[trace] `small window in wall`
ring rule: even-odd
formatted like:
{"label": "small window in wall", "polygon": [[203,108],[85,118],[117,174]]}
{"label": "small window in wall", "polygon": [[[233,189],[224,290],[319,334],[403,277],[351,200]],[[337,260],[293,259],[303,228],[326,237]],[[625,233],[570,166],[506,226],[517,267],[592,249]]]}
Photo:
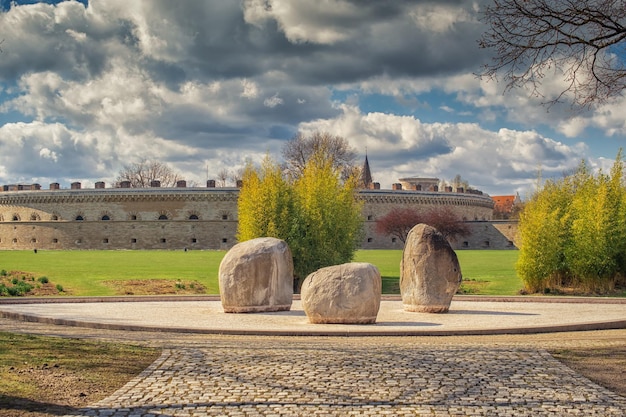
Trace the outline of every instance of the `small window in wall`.
{"label": "small window in wall", "polygon": [[137,239],[136,238],[132,238],[131,241],[132,244],[137,243]]}
{"label": "small window in wall", "polygon": [[484,245],[485,247],[489,247],[490,245],[490,241],[486,240],[485,242],[484,240]]}
{"label": "small window in wall", "polygon": [[166,239],[165,238],[161,238],[160,241],[162,243],[166,243]]}
{"label": "small window in wall", "polygon": [[469,243],[468,241],[464,241],[462,244],[463,247],[465,248],[469,247]]}
{"label": "small window in wall", "polygon": [[368,215],[367,218],[368,222],[369,221],[373,220],[373,215]]}
{"label": "small window in wall", "polygon": [[130,218],[130,220],[134,220],[133,221],[137,220],[137,215],[131,215]]}
{"label": "small window in wall", "polygon": [[37,214],[33,213],[34,214],[31,214],[30,220],[33,221],[37,221],[39,220],[39,216]]}
{"label": "small window in wall", "polygon": [[18,242],[17,238],[13,238],[12,243],[17,243]]}
{"label": "small window in wall", "polygon": [[396,243],[397,239],[397,238],[394,237],[391,239],[392,243]]}
{"label": "small window in wall", "polygon": [[84,217],[81,215],[77,215],[75,219],[77,221],[84,221]]}
{"label": "small window in wall", "polygon": [[168,220],[168,219],[167,215],[163,214],[161,214],[158,218],[158,220]]}
{"label": "small window in wall", "polygon": [[370,243],[373,241],[373,237],[372,239],[371,237],[367,239],[367,242]]}
{"label": "small window in wall", "polygon": [[20,220],[18,215],[16,214],[14,214],[12,218],[12,221],[18,221]]}
{"label": "small window in wall", "polygon": [[53,238],[52,241],[52,243],[58,243],[58,239],[57,238]]}
{"label": "small window in wall", "polygon": [[54,221],[58,221],[59,218],[58,215],[54,214],[51,216],[51,220]]}
{"label": "small window in wall", "polygon": [[108,221],[110,220],[110,216],[108,215],[103,215],[101,218],[102,221]]}
{"label": "small window in wall", "polygon": [[82,239],[78,239],[74,242],[77,244],[81,244],[82,243]]}
{"label": "small window in wall", "polygon": [[514,246],[514,242],[512,241],[508,241],[508,247],[512,247]]}
{"label": "small window in wall", "polygon": [[32,238],[31,241],[31,243],[36,243],[37,241],[37,239],[36,238]]}
{"label": "small window in wall", "polygon": [[189,216],[189,220],[197,220],[199,219],[198,215],[194,214],[193,214]]}
{"label": "small window in wall", "polygon": [[223,214],[222,216],[222,220],[228,220],[228,216],[227,214]]}
{"label": "small window in wall", "polygon": [[222,243],[227,243],[228,241],[228,239],[227,238],[223,238],[222,241]]}
{"label": "small window in wall", "polygon": [[108,244],[109,243],[109,239],[108,238],[104,238],[102,242],[105,244]]}
{"label": "small window in wall", "polygon": [[193,244],[197,243],[197,239],[196,238],[192,238],[191,241],[191,243],[195,243]]}

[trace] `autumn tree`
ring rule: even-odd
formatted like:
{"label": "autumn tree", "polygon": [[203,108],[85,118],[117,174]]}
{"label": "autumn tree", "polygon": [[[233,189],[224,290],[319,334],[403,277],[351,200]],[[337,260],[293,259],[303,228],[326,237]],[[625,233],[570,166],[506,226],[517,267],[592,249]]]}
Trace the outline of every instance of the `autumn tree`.
{"label": "autumn tree", "polygon": [[555,98],[547,97],[547,103],[552,104],[560,101],[566,95],[571,95],[573,105],[587,107],[621,95],[626,85],[625,49],[626,41],[626,5],[625,1],[605,0],[572,0],[564,1],[542,0],[495,0],[483,10],[483,19],[489,28],[479,41],[480,47],[490,49],[494,54],[492,62],[484,67],[483,76],[494,77],[502,73],[507,88],[530,87],[534,94],[540,95],[542,81],[549,71],[564,77],[565,87]]}
{"label": "autumn tree", "polygon": [[357,178],[352,176],[343,181],[340,171],[326,153],[320,150],[308,158],[299,176],[285,175],[280,165],[267,156],[259,169],[250,164],[244,170],[242,187],[239,194],[238,211],[239,222],[238,229],[238,240],[242,241],[265,236],[275,237],[286,241],[292,251],[296,290],[307,275],[322,267],[349,262],[362,239],[362,223],[361,204],[356,197]]}
{"label": "autumn tree", "polygon": [[469,226],[449,207],[439,207],[430,209],[423,214],[422,222],[438,230],[447,240],[451,241],[460,236],[466,236],[470,234]]}
{"label": "autumn tree", "polygon": [[240,242],[259,237],[274,237],[287,240],[291,232],[291,223],[294,215],[293,188],[287,181],[283,175],[279,165],[274,162],[268,155],[264,159],[260,168],[257,168],[249,161],[243,170],[242,177],[243,186],[240,191],[238,201],[238,227],[237,238]]}
{"label": "autumn tree", "polygon": [[409,232],[414,226],[421,223],[428,224],[436,229],[449,241],[453,240],[458,236],[464,236],[470,233],[469,227],[454,211],[447,207],[432,208],[424,212],[420,212],[414,209],[405,207],[394,207],[383,216],[377,219],[375,229],[377,233],[397,237],[401,242],[405,243]]}
{"label": "autumn tree", "polygon": [[592,173],[583,161],[575,173],[558,180],[547,181],[526,204],[520,218],[519,228],[521,240],[520,254],[516,268],[528,292],[541,292],[551,288],[573,287],[581,291],[603,293],[611,290],[626,273],[625,257],[626,253],[626,227],[624,218],[626,198],[626,191],[622,182],[624,171],[621,150],[610,173]]}
{"label": "autumn tree", "polygon": [[340,171],[324,152],[318,152],[308,160],[300,176],[296,179],[293,185],[295,212],[291,225],[291,232],[287,240],[294,256],[294,270],[296,282],[300,285],[307,275],[322,267],[350,262],[363,237],[363,219],[361,211],[362,205],[356,197],[358,177],[352,176],[342,181]]}
{"label": "autumn tree", "polygon": [[385,235],[389,235],[397,238],[404,244],[406,241],[409,231],[416,225],[422,222],[422,217],[417,210],[406,207],[394,207],[383,216],[377,219],[376,222],[375,229],[378,234]]}
{"label": "autumn tree", "polygon": [[358,175],[360,172],[359,168],[355,165],[356,153],[345,138],[324,132],[314,132],[309,136],[299,133],[284,145],[282,152],[286,171],[295,178],[302,175],[305,167],[314,155],[321,155],[330,162],[332,169],[339,171],[344,180],[354,175]]}
{"label": "autumn tree", "polygon": [[162,187],[174,187],[181,178],[180,174],[174,171],[165,163],[155,160],[142,159],[138,162],[123,166],[115,180],[118,185],[124,181],[129,181],[132,188],[143,188],[150,187],[152,181],[159,181]]}

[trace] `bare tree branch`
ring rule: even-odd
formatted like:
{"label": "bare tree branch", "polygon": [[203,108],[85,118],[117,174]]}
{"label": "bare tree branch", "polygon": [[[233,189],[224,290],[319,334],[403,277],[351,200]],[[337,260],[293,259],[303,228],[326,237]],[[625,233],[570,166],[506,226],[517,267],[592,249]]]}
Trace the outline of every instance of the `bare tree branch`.
{"label": "bare tree branch", "polygon": [[[626,3],[622,0],[495,0],[483,11],[483,20],[490,26],[479,41],[480,47],[492,50],[495,54],[492,62],[484,67],[480,77],[496,78],[501,73],[508,90],[520,87],[530,87],[533,94],[545,98],[545,104],[551,105],[564,100],[567,95],[574,107],[588,108],[622,95],[626,85]],[[560,74],[566,83],[565,88],[555,97],[545,97],[542,91],[542,82],[549,72]]]}
{"label": "bare tree branch", "polygon": [[116,181],[119,184],[124,181],[129,181],[132,188],[143,188],[150,187],[153,180],[159,181],[162,187],[172,187],[176,186],[177,181],[181,179],[180,174],[176,173],[166,164],[158,161],[142,159],[138,162],[124,166],[118,174]]}
{"label": "bare tree branch", "polygon": [[299,177],[302,173],[306,164],[311,157],[318,152],[322,152],[332,163],[333,167],[341,171],[343,179],[347,178],[351,175],[357,173],[358,169],[355,165],[356,153],[345,138],[339,136],[335,136],[325,132],[315,132],[309,136],[299,133],[284,146],[282,151],[285,162],[285,168],[288,173],[295,177]]}

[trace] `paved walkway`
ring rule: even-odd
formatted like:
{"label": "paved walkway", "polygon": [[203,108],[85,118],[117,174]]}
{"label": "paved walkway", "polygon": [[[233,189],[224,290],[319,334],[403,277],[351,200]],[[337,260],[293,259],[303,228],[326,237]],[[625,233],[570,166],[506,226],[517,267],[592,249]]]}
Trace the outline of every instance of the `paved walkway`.
{"label": "paved walkway", "polygon": [[[163,355],[139,376],[108,398],[79,411],[79,415],[104,417],[157,416],[338,416],[362,415],[499,416],[626,416],[626,399],[591,382],[554,359],[543,349],[550,346],[624,345],[626,341],[626,326],[613,330],[534,334],[536,317],[550,315],[553,325],[603,326],[586,303],[499,303],[495,306],[473,301],[454,302],[450,315],[428,315],[428,320],[419,317],[416,321],[447,329],[452,336],[433,337],[413,332],[415,325],[404,321],[398,324],[389,316],[383,316],[378,336],[336,336],[356,333],[343,330],[332,336],[265,336],[245,334],[221,335],[214,331],[220,316],[218,312],[211,313],[210,306],[196,307],[190,300],[184,309],[175,302],[100,303],[40,304],[0,305],[0,328],[13,331],[133,341],[163,347]],[[474,328],[477,321],[489,328],[490,318],[501,323],[495,329],[514,328],[517,335],[463,336],[463,328]],[[296,317],[299,326],[308,326],[296,309],[293,315],[221,315],[241,319],[253,317],[270,330],[273,322]],[[603,323],[618,323],[626,318],[626,304],[598,304],[611,318]],[[187,320],[183,310],[213,318],[203,331]],[[167,313],[158,315],[158,320],[165,320],[161,329],[133,322],[152,323],[158,308]],[[397,325],[406,331],[405,336],[385,335],[384,330]],[[510,323],[521,318],[529,323],[527,327]],[[389,300],[389,310],[395,311],[397,301]],[[51,325],[48,317],[67,326]],[[540,326],[540,331],[549,331],[547,322]],[[17,321],[19,313],[23,320],[34,320],[40,323]],[[97,328],[96,316],[102,328]]]}

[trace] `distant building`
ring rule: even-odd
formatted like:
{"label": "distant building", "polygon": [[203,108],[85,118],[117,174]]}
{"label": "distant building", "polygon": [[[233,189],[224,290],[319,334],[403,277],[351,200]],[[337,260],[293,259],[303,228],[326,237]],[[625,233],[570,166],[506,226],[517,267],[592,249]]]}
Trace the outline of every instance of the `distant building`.
{"label": "distant building", "polygon": [[510,218],[514,211],[514,208],[521,203],[521,199],[518,193],[514,195],[492,196],[494,203],[494,219],[506,219]]}

